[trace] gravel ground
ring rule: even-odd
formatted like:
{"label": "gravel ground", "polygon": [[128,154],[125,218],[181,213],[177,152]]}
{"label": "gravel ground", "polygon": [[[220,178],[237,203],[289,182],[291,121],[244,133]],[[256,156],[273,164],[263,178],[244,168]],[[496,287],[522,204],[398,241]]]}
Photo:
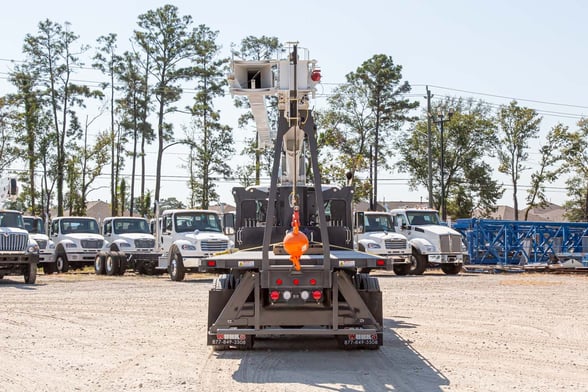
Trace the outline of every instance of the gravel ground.
{"label": "gravel ground", "polygon": [[39,276],[36,285],[24,285],[21,277],[5,277],[0,283],[0,391],[11,391],[305,391],[588,391],[588,276],[541,273],[463,274],[450,276],[429,272],[423,276],[401,277],[386,273],[378,275],[383,292],[385,325],[384,346],[377,350],[338,351],[332,339],[306,339],[257,340],[252,351],[213,352],[206,344],[207,293],[215,276],[191,274],[183,283],[172,282],[165,276],[152,277],[142,276],[107,277],[81,273]]}

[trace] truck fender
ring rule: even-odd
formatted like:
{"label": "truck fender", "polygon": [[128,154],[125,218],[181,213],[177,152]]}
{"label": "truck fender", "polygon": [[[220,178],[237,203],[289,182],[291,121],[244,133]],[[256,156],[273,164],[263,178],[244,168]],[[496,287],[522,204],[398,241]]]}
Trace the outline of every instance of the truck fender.
{"label": "truck fender", "polygon": [[414,238],[416,239],[412,239],[409,241],[412,247],[418,251],[418,253],[422,254],[424,250],[425,246],[433,246],[433,244],[429,241],[423,238]]}
{"label": "truck fender", "polygon": [[58,243],[56,247],[56,253],[60,253],[60,251],[63,253],[67,253],[67,247],[66,245],[71,243],[74,244],[75,244],[75,242],[69,239],[64,239]]}
{"label": "truck fender", "polygon": [[364,251],[370,249],[369,246],[369,244],[377,244],[379,243],[375,241],[370,239],[362,239],[358,241],[358,248],[360,251]]}
{"label": "truck fender", "polygon": [[129,242],[123,239],[118,239],[108,245],[108,248],[111,248],[112,245],[116,245],[118,249],[119,250],[121,250],[123,247],[120,245],[124,243],[130,245]]}
{"label": "truck fender", "polygon": [[194,246],[190,241],[182,239],[178,239],[180,240],[175,241],[170,248],[169,255],[170,261],[176,249],[180,252],[179,253],[183,255],[182,249],[182,245],[189,245]]}

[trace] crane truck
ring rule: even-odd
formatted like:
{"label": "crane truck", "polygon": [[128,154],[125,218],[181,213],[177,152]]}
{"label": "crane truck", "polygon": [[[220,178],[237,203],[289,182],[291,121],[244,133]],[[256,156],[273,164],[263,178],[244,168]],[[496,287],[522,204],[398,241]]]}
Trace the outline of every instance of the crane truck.
{"label": "crane truck", "polygon": [[37,264],[39,260],[39,247],[35,240],[33,240],[25,228],[22,213],[19,211],[2,209],[6,201],[13,200],[18,196],[18,189],[16,179],[12,178],[0,178],[0,279],[8,275],[23,275],[25,283],[32,284],[36,283],[37,271]]}
{"label": "crane truck", "polygon": [[[206,257],[206,271],[221,273],[209,293],[207,343],[217,351],[232,348],[251,349],[256,338],[277,338],[285,336],[314,336],[334,338],[342,348],[379,348],[383,343],[382,293],[377,279],[365,273],[359,273],[360,269],[391,269],[390,259],[354,250],[352,210],[353,188],[349,186],[323,185],[319,169],[316,128],[309,103],[321,78],[320,68],[297,43],[287,43],[285,55],[281,59],[253,61],[232,59],[229,80],[231,94],[248,97],[256,124],[261,146],[271,146],[265,96],[278,96],[278,119],[277,134],[273,142],[273,162],[269,186],[235,187],[232,191],[236,204],[235,227],[236,251]],[[306,158],[311,164],[312,181],[307,181]]]}

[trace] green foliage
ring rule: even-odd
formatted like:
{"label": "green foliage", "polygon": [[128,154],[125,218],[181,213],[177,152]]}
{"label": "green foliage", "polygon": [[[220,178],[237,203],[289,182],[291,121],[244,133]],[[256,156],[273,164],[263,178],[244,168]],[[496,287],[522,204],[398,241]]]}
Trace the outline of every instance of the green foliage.
{"label": "green foliage", "polygon": [[569,220],[576,221],[588,221],[588,150],[586,147],[588,144],[588,119],[581,119],[578,123],[578,129],[575,131],[570,131],[565,127],[561,127],[554,129],[554,137],[559,145],[562,158],[561,163],[561,170],[572,175],[566,182],[569,200],[564,205],[566,212],[566,216]]}
{"label": "green foliage", "polygon": [[[448,98],[443,101],[433,104],[432,113],[447,112],[449,108],[455,109],[456,113],[444,126],[444,178],[448,213],[454,218],[471,217],[474,210],[480,210],[483,216],[494,210],[496,202],[504,192],[496,181],[492,179],[492,167],[484,160],[492,154],[493,147],[498,143],[494,132],[495,128],[489,108],[485,103],[457,98]],[[418,122],[402,135],[394,145],[400,156],[396,166],[400,172],[408,173],[411,179],[410,184],[412,189],[421,186],[428,188],[428,141],[427,120]],[[439,210],[441,203],[441,184],[440,161],[441,154],[440,137],[440,128],[435,125],[434,117],[431,135],[431,157],[433,173],[433,205]]]}
{"label": "green foliage", "polygon": [[199,204],[200,208],[207,209],[212,201],[218,200],[219,196],[216,190],[216,176],[228,177],[231,173],[231,168],[228,161],[234,150],[233,145],[232,128],[220,123],[220,112],[214,108],[214,99],[223,96],[225,92],[226,81],[224,76],[227,70],[228,59],[219,58],[220,47],[215,43],[219,33],[212,30],[201,24],[195,31],[195,54],[193,59],[195,76],[197,83],[197,93],[195,97],[193,106],[189,109],[193,117],[191,127],[187,136],[191,143],[189,162],[190,177],[189,186],[191,193],[191,208]]}
{"label": "green foliage", "polygon": [[[387,158],[392,155],[392,142],[394,138],[394,132],[398,132],[406,121],[413,121],[408,112],[418,106],[418,102],[403,97],[412,89],[407,81],[402,82],[401,66],[395,64],[390,56],[378,54],[367,60],[355,71],[346,75],[346,83],[335,90],[328,100],[329,108],[318,116],[319,129],[325,130],[318,136],[321,147],[323,175],[332,181],[340,183],[346,181],[344,174],[350,170],[354,179],[356,197],[363,200],[368,196],[374,205],[377,198],[377,183],[378,167],[389,169]],[[360,179],[368,170],[370,179],[364,180]]]}
{"label": "green foliage", "polygon": [[499,161],[499,172],[509,175],[513,186],[513,205],[515,216],[515,220],[518,220],[518,183],[520,179],[521,172],[530,169],[524,164],[528,159],[528,155],[529,141],[536,138],[540,129],[541,117],[539,117],[535,110],[518,106],[517,101],[512,101],[508,107],[504,106],[499,109],[497,119],[499,134],[499,143],[497,146],[497,154]]}

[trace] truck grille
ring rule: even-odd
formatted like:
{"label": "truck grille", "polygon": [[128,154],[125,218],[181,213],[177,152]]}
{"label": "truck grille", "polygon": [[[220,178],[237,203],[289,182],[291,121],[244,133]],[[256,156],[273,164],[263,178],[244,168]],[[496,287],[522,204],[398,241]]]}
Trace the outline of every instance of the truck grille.
{"label": "truck grille", "polygon": [[40,249],[45,249],[47,246],[47,240],[36,240],[37,243]]}
{"label": "truck grille", "polygon": [[201,246],[202,251],[207,252],[217,252],[226,250],[228,246],[228,242],[226,240],[223,240],[219,241],[202,241]]}
{"label": "truck grille", "polygon": [[4,233],[0,235],[0,251],[25,251],[28,243],[28,235],[19,233]]}
{"label": "truck grille", "polygon": [[82,248],[97,249],[98,249],[102,248],[103,244],[103,241],[101,240],[81,240],[81,242]]}
{"label": "truck grille", "polygon": [[155,246],[155,240],[153,239],[137,239],[133,242],[135,242],[135,247],[138,248],[154,248]]}
{"label": "truck grille", "polygon": [[407,240],[405,239],[386,239],[385,241],[385,245],[386,249],[405,249],[407,246]]}
{"label": "truck grille", "polygon": [[462,251],[461,243],[461,235],[440,235],[440,244],[441,252],[448,253],[457,253]]}

